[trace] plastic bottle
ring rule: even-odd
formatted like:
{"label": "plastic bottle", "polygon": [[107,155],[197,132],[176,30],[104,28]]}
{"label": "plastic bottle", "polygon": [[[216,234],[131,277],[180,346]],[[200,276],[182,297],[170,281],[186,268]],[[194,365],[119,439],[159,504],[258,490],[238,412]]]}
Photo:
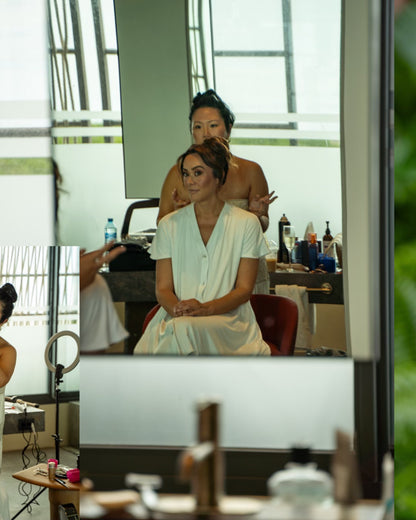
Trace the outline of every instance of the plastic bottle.
{"label": "plastic bottle", "polygon": [[105,244],[113,240],[116,241],[117,239],[117,229],[115,225],[114,226],[113,218],[108,218],[107,222],[104,229],[105,237]]}
{"label": "plastic bottle", "polygon": [[308,248],[309,258],[309,267],[310,271],[312,271],[316,269],[318,265],[318,250],[317,237],[316,233],[310,233]]}
{"label": "plastic bottle", "polygon": [[[117,229],[115,225],[114,226],[113,218],[108,218],[107,222],[104,229],[104,234],[105,244],[106,244],[112,241],[116,241],[117,239]],[[109,272],[109,264],[107,263],[103,263],[100,272]]]}

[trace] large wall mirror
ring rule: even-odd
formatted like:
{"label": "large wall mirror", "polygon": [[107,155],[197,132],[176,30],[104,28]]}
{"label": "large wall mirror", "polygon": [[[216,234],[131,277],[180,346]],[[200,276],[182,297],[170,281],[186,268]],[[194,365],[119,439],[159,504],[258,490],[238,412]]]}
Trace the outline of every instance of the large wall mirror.
{"label": "large wall mirror", "polygon": [[[60,201],[58,240],[63,244],[78,244],[91,250],[102,245],[104,225],[108,216],[113,216],[120,230],[126,208],[136,198],[158,196],[167,170],[190,140],[187,114],[193,93],[213,85],[237,114],[231,145],[236,154],[253,159],[262,165],[271,189],[276,189],[280,198],[271,206],[268,238],[277,241],[278,220],[285,212],[301,237],[308,223],[312,220],[319,237],[324,231],[324,221],[330,219],[332,233],[343,232],[344,262],[343,268],[345,312],[341,305],[329,305],[336,315],[319,321],[337,333],[330,347],[340,346],[356,359],[369,359],[380,354],[378,344],[380,276],[380,219],[383,210],[378,195],[382,187],[375,172],[380,166],[379,121],[377,84],[381,69],[376,27],[380,26],[376,5],[363,3],[361,14],[354,2],[319,2],[319,8],[304,0],[280,1],[262,0],[255,8],[237,9],[235,2],[168,0],[153,2],[146,0],[103,0],[71,11],[75,53],[58,46],[66,8],[51,10],[51,35],[57,35],[51,46],[54,113],[53,150],[64,180]],[[143,228],[154,227],[154,215],[139,224]],[[97,49],[97,67],[90,61],[94,44]],[[78,72],[77,80],[58,74]],[[261,28],[258,39],[251,27]],[[119,49],[120,78],[117,61],[117,45]],[[79,88],[79,100],[75,95],[74,84]],[[122,111],[123,143],[121,139],[121,107]],[[101,197],[95,197],[98,185]]]}
{"label": "large wall mirror", "polygon": [[[286,9],[290,4],[292,20],[298,15],[301,30],[310,44],[313,32],[323,32],[337,41],[335,49],[322,40],[320,63],[323,69],[326,56],[336,53],[333,63],[342,63],[338,70],[331,70],[332,86],[339,84],[339,115],[333,105],[325,107],[331,85],[320,83],[320,67],[304,72],[304,89],[314,99],[323,98],[326,118],[316,119],[317,112],[306,108],[302,116],[289,116],[287,90],[271,111],[243,104],[242,93],[250,93],[249,100],[256,99],[254,82],[235,90],[230,79],[223,79],[221,94],[231,106],[235,103],[238,123],[234,131],[236,153],[245,154],[251,149],[253,158],[263,165],[267,162],[268,149],[279,156],[271,159],[267,174],[270,187],[278,189],[279,199],[270,218],[276,228],[281,213],[286,212],[300,231],[312,219],[317,229],[323,219],[334,221],[334,231],[343,231],[346,260],[344,278],[348,348],[354,359],[316,360],[309,379],[315,385],[315,376],[332,391],[330,377],[334,368],[344,370],[343,388],[337,387],[345,399],[345,410],[353,411],[343,426],[356,434],[361,469],[371,495],[380,483],[380,462],[391,441],[391,250],[386,239],[391,220],[391,197],[388,129],[391,28],[388,22],[391,16],[391,3],[359,0],[315,3],[293,0],[290,2],[267,2],[269,24],[281,23]],[[173,44],[187,45],[191,39],[186,21],[190,15],[190,4],[182,1],[115,0],[118,25],[129,8],[136,11],[136,18],[127,19],[140,41],[139,24],[152,25],[139,49],[132,49],[122,29],[118,26],[122,91],[127,62],[123,63],[123,48],[126,44],[133,60],[130,73],[140,79],[139,72],[147,66],[153,68],[152,76],[158,78],[153,88],[157,99],[151,102],[151,91],[140,92],[136,88],[147,86],[151,76],[144,76],[122,102],[127,196],[135,198],[158,196],[163,178],[178,153],[177,147],[189,144],[187,117],[189,101],[195,87],[191,77],[184,75],[182,87],[162,76],[163,72],[150,56],[154,49],[165,55]],[[177,374],[187,374],[176,382],[185,392],[191,378],[191,367],[197,374],[199,360],[194,360],[186,369],[180,360],[162,360],[143,360],[156,388],[160,378],[169,382],[172,366]],[[259,376],[262,366],[238,360],[239,371],[247,376],[245,381],[259,402],[281,367],[272,360],[267,377]],[[138,409],[146,418],[150,409],[155,432],[164,430],[168,406],[162,394],[145,403],[138,398]],[[98,416],[94,423],[85,421],[80,440],[87,448],[96,445],[105,448],[113,444]],[[86,391],[82,412],[87,418],[94,407],[94,392],[90,391],[97,365],[110,367],[107,359],[86,363],[82,384]],[[303,422],[305,435],[309,435],[309,426],[321,421],[332,430],[335,425],[325,420],[332,413],[331,404],[319,400],[313,404],[312,419]],[[206,56],[206,62],[246,60],[259,50],[247,36],[251,49],[227,49],[230,55]],[[167,138],[167,147],[177,136],[180,142],[170,151],[162,141],[164,122],[171,109],[178,129]],[[231,360],[212,360],[215,377],[222,378],[219,387],[226,398],[231,384],[230,373],[221,371],[220,365]],[[211,21],[215,7],[222,10],[219,18],[233,27],[239,27],[240,10],[233,10],[236,18],[224,15],[225,3],[212,1],[209,14]],[[155,21],[163,18],[165,12],[183,16],[180,27],[185,34],[177,35],[178,28],[167,27]],[[254,440],[249,447],[286,449],[295,437],[290,434],[271,446]],[[117,381],[117,390],[126,395],[126,404],[137,392],[124,377]],[[260,56],[269,64],[275,59],[277,71],[273,80],[287,82],[286,68],[277,66],[279,56]],[[139,133],[131,138],[140,154],[134,159],[129,158],[129,129],[132,124]],[[139,101],[140,112],[127,110],[129,95]],[[168,44],[163,44],[163,38],[155,36],[160,25],[171,37]],[[153,431],[144,429],[140,433],[142,444],[149,444]],[[289,420],[293,413],[293,406],[282,407],[282,421]],[[158,152],[149,156],[141,167],[137,166],[153,144]],[[288,360],[293,370],[311,360]],[[127,431],[122,449],[131,449],[132,439]],[[178,103],[173,106],[169,97],[179,87]],[[119,359],[121,374],[132,361]],[[278,410],[272,406],[262,417],[267,426],[268,414]],[[303,146],[314,135],[318,146]],[[333,21],[330,30],[324,28],[330,13]],[[231,65],[226,65],[234,78],[240,77]],[[178,6],[174,13],[165,9],[165,4]],[[153,3],[155,10],[150,24],[148,11]],[[178,436],[179,444],[188,440],[189,427],[185,437]],[[322,449],[331,451],[331,442],[321,445]],[[158,180],[153,188],[148,181],[150,177]],[[215,26],[209,40],[216,41]],[[295,72],[295,85],[300,86],[301,81]],[[282,147],[276,141],[289,139]],[[313,25],[322,14],[321,25]],[[144,127],[138,131],[142,114]],[[297,41],[294,28],[291,43]],[[260,122],[257,117],[260,113],[266,118]],[[248,146],[246,140],[259,139]],[[280,29],[281,43],[286,38]],[[270,87],[266,77],[261,81]],[[173,74],[169,63],[166,70]],[[207,73],[208,83],[213,78]]]}
{"label": "large wall mirror", "polygon": [[[188,116],[193,95],[213,87],[229,105],[237,118],[231,133],[231,151],[237,156],[252,160],[261,165],[271,190],[275,190],[279,198],[269,209],[270,223],[266,236],[271,243],[279,241],[279,221],[284,213],[295,228],[298,238],[304,239],[311,222],[321,240],[329,220],[332,235],[342,234],[341,150],[340,121],[341,0],[319,2],[319,8],[304,0],[289,1],[262,0],[258,3],[209,0],[200,1],[170,0],[151,1],[115,0],[115,8],[120,76],[126,198],[159,197],[165,176],[181,151],[187,148],[192,141]],[[319,305],[309,312],[313,324],[311,345],[341,353],[350,351],[345,332],[344,310],[341,295],[337,305]]]}

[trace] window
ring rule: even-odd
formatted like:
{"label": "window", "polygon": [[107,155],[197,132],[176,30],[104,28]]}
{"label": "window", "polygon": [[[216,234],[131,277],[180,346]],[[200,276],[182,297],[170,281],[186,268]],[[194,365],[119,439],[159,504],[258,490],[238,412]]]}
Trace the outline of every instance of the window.
{"label": "window", "polygon": [[51,97],[53,116],[53,135],[55,143],[121,142],[121,122],[117,48],[113,4],[112,0],[94,0],[87,2],[72,0],[62,0],[58,2],[48,0],[50,58],[51,78]]}
{"label": "window", "polygon": [[43,0],[0,1],[0,70],[1,74],[0,89],[0,192],[2,196],[2,230],[0,234],[0,244],[26,244],[30,236],[30,244],[50,244],[54,242],[53,215],[53,180],[50,156],[51,149],[50,130],[50,106],[49,99],[47,50],[45,45],[46,35],[46,4]]}
{"label": "window", "polygon": [[[13,284],[18,295],[13,314],[8,323],[3,327],[2,336],[16,348],[18,357],[16,368],[12,378],[7,387],[7,394],[12,395],[48,395],[52,398],[54,390],[52,378],[44,360],[45,348],[50,338],[58,331],[67,330],[79,334],[78,304],[79,284],[79,251],[78,247],[4,246],[0,248],[0,285],[9,282]],[[55,365],[59,363],[66,367],[76,358],[77,352],[76,344],[72,338],[62,336],[53,345],[51,362]],[[71,396],[78,391],[79,367],[65,374],[61,390]]]}
{"label": "window", "polygon": [[231,107],[236,116],[232,143],[237,144],[332,146],[339,147],[339,72],[340,50],[340,1],[326,1],[316,4],[307,0],[260,0],[253,3],[248,0],[190,0],[188,9],[190,50],[193,93],[214,87],[224,100],[232,100]]}

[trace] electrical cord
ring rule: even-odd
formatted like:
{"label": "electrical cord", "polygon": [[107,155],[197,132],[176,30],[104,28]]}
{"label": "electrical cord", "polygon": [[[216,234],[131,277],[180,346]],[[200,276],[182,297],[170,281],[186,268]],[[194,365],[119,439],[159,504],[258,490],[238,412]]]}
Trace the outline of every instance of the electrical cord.
{"label": "electrical cord", "polygon": [[[22,435],[26,443],[26,444],[22,450],[21,456],[22,456],[23,469],[27,469],[31,464],[31,455],[37,464],[42,462],[46,462],[46,453],[39,448],[38,439],[38,435],[33,421],[31,424],[31,430],[27,436],[27,432],[22,432]],[[25,498],[21,503],[23,506],[27,504],[27,510],[30,514],[32,511],[32,503],[39,505],[39,503],[31,498],[32,490],[32,484],[25,482],[20,482],[18,486],[18,494]],[[34,495],[38,493],[37,490]],[[33,434],[33,440],[31,439]]]}

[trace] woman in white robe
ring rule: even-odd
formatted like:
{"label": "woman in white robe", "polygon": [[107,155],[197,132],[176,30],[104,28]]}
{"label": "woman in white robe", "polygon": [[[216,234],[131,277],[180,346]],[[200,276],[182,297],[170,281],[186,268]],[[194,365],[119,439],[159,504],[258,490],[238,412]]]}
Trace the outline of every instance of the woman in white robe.
{"label": "woman in white robe", "polygon": [[213,137],[198,145],[193,145],[179,159],[184,185],[189,194],[191,204],[165,216],[160,222],[151,247],[151,255],[156,261],[156,295],[161,307],[151,321],[135,349],[134,354],[211,355],[219,354],[260,355],[270,355],[269,347],[263,340],[249,301],[255,283],[259,258],[269,253],[258,219],[248,212],[224,202],[218,195],[219,188],[225,181],[230,159],[230,154],[227,141],[220,137]]}

